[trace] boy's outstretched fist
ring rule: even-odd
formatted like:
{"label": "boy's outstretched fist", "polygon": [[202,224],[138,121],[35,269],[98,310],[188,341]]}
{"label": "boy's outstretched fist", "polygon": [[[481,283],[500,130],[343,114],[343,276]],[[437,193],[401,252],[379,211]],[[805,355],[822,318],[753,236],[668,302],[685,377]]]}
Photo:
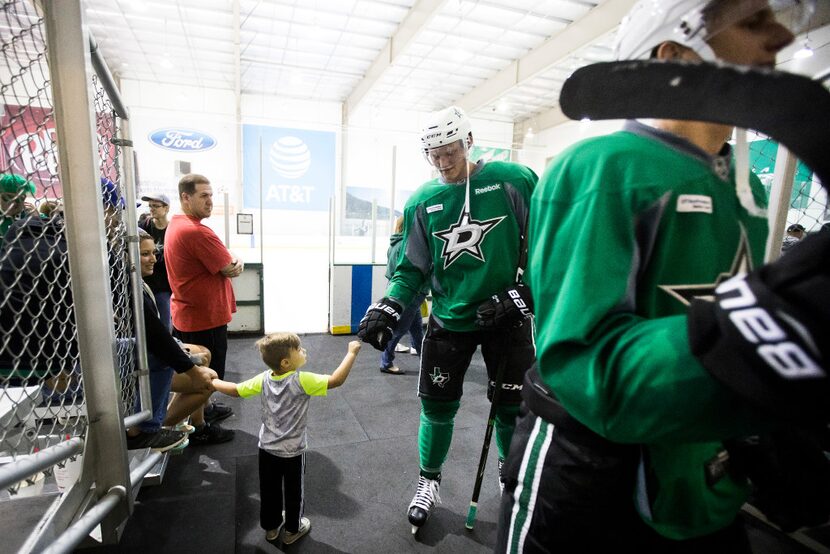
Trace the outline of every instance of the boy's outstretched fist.
{"label": "boy's outstretched fist", "polygon": [[348,352],[356,355],[358,354],[360,350],[362,345],[361,341],[357,340],[353,340],[355,341],[350,341],[348,345]]}

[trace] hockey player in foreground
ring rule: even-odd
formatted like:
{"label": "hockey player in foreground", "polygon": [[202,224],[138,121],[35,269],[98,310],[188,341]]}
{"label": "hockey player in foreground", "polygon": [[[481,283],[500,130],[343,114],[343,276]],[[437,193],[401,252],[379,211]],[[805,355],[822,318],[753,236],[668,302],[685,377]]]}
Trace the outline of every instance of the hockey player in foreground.
{"label": "hockey player in foreground", "polygon": [[422,185],[411,197],[404,208],[404,243],[397,267],[384,297],[370,306],[359,327],[359,337],[381,351],[385,347],[403,310],[426,282],[432,289],[432,311],[423,343],[418,390],[422,405],[419,432],[420,475],[415,495],[407,511],[414,532],[424,524],[439,499],[440,474],[451,443],[455,415],[459,407],[465,374],[477,346],[481,345],[489,379],[488,398],[492,398],[497,368],[502,361],[507,364],[495,415],[496,441],[501,461],[506,455],[512,435],[523,375],[534,361],[528,290],[517,282],[530,196],[538,178],[529,168],[510,162],[469,162],[469,150],[474,142],[470,123],[461,108],[453,107],[433,113],[421,136],[424,156],[441,176]]}
{"label": "hockey player in foreground", "polygon": [[[764,192],[757,178],[736,168],[728,144],[732,127],[696,121],[659,120],[650,125],[631,120],[622,132],[582,142],[562,153],[546,171],[531,200],[528,276],[536,310],[538,366],[526,374],[522,409],[505,469],[506,478],[496,552],[596,552],[626,549],[648,552],[749,552],[749,541],[737,515],[750,490],[746,477],[737,474],[738,450],[723,447],[733,439],[780,428],[782,410],[792,416],[810,414],[814,423],[827,416],[827,263],[816,261],[802,288],[791,284],[786,297],[779,288],[785,260],[761,269],[767,232]],[[767,2],[744,0],[647,0],[637,3],[619,31],[618,52],[620,59],[703,60],[772,68],[777,53],[794,39]],[[819,478],[803,490],[795,508],[806,509],[801,525],[826,521],[827,480],[819,468]],[[799,473],[822,464],[807,454],[788,473],[786,462],[756,481],[790,494]],[[822,394],[793,399],[791,391],[808,383]],[[793,448],[775,451],[781,461],[793,455]],[[789,16],[809,6],[792,1]]]}

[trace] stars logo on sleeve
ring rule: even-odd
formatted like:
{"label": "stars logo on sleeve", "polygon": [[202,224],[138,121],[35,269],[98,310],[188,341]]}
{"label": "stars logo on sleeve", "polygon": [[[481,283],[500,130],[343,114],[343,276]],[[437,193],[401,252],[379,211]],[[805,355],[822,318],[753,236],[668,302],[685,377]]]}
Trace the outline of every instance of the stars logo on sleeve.
{"label": "stars logo on sleeve", "polygon": [[743,227],[741,227],[741,236],[735,256],[729,271],[720,274],[713,283],[689,285],[662,285],[658,287],[671,295],[685,305],[689,305],[693,299],[697,298],[710,301],[714,301],[714,292],[718,285],[736,275],[748,273],[752,268],[752,262],[747,238]]}
{"label": "stars logo on sleeve", "polygon": [[486,235],[496,227],[507,216],[503,216],[482,221],[476,220],[462,210],[459,220],[444,231],[433,232],[433,236],[443,241],[443,245],[441,255],[444,260],[444,270],[463,255],[467,254],[482,262],[486,261],[481,250],[481,246]]}

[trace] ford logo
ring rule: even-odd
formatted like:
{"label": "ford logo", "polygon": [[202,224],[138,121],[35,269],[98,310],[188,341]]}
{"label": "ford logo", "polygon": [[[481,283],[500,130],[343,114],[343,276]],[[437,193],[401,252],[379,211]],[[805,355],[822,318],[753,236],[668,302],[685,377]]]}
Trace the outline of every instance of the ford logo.
{"label": "ford logo", "polygon": [[209,135],[198,131],[175,128],[159,129],[149,134],[148,139],[154,144],[165,149],[177,151],[188,151],[192,152],[205,151],[213,148],[216,144],[216,140]]}

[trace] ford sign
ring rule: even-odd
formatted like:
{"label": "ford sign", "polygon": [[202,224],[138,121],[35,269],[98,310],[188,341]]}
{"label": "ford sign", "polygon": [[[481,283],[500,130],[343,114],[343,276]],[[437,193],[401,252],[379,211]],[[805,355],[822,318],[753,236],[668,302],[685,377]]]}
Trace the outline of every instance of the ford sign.
{"label": "ford sign", "polygon": [[162,148],[169,150],[189,152],[196,152],[209,150],[216,145],[216,140],[209,135],[198,131],[175,128],[169,128],[167,129],[159,129],[149,134],[148,139],[154,144]]}

